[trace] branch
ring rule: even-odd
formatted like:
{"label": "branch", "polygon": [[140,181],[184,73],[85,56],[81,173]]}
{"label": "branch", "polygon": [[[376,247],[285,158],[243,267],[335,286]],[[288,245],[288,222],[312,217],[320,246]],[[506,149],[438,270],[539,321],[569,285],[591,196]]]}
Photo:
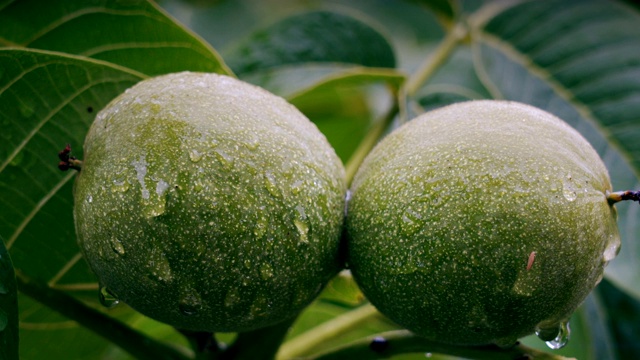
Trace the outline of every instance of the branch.
{"label": "branch", "polygon": [[617,192],[607,192],[606,194],[608,202],[612,204],[622,201],[626,201],[630,200],[633,201],[640,202],[640,191],[619,191]]}
{"label": "branch", "polygon": [[528,347],[519,343],[513,347],[505,349],[495,346],[467,347],[443,344],[427,340],[412,334],[406,330],[396,330],[368,337],[315,356],[303,358],[309,360],[345,360],[349,359],[370,360],[386,358],[396,355],[412,353],[434,353],[450,355],[469,359],[512,360],[516,359],[539,360],[559,360],[568,358],[557,355],[546,353],[542,351]]}
{"label": "branch", "polygon": [[185,360],[189,357],[177,349],[151,338],[104,314],[86,305],[75,298],[63,292],[50,288],[46,284],[39,282],[16,270],[16,279],[19,291],[66,317],[73,320],[125,350],[137,359],[148,360],[160,359],[167,360]]}

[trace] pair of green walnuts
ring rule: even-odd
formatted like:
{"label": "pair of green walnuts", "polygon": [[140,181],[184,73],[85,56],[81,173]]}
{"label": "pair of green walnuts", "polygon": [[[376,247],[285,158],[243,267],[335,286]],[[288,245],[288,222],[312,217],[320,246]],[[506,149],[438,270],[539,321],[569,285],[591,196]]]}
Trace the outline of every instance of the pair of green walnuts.
{"label": "pair of green walnuts", "polygon": [[74,189],[76,231],[83,254],[103,285],[124,302],[144,314],[180,329],[213,332],[243,332],[271,325],[297,315],[346,264],[367,298],[385,315],[415,333],[435,341],[464,345],[495,344],[507,346],[531,332],[559,328],[602,277],[604,266],[617,254],[620,245],[615,210],[606,197],[611,187],[606,167],[588,142],[561,120],[531,106],[505,101],[478,101],[455,104],[424,114],[392,132],[369,153],[348,190],[343,165],[320,131],[292,105],[260,88],[226,76],[185,72],[146,79],[125,92],[99,113],[85,140],[83,162]]}

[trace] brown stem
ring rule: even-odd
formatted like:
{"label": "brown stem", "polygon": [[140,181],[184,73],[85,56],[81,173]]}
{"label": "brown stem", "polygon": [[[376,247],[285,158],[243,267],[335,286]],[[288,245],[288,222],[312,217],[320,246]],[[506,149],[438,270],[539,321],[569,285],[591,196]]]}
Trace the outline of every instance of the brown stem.
{"label": "brown stem", "polygon": [[610,204],[613,204],[622,201],[630,200],[633,201],[640,202],[640,191],[631,191],[627,191],[607,192],[606,196]]}

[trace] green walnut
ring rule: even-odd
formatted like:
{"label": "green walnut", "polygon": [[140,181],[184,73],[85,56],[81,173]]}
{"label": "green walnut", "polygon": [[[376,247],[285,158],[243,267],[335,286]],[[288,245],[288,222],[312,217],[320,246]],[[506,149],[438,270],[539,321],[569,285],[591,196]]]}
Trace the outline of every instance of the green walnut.
{"label": "green walnut", "polygon": [[145,315],[181,329],[200,331],[240,332],[267,326],[294,316],[314,299],[329,279],[340,270],[339,244],[344,215],[345,178],[343,165],[323,135],[302,113],[282,99],[262,89],[230,77],[213,74],[183,72],[144,80],[115,99],[98,114],[85,139],[83,164],[74,188],[76,232],[83,254],[102,284],[119,299]]}
{"label": "green walnut", "polygon": [[417,334],[435,341],[463,345],[497,344],[504,347],[535,331],[546,341],[556,337],[571,314],[601,279],[605,265],[618,253],[620,243],[615,210],[607,199],[611,186],[607,170],[596,152],[580,134],[555,116],[530,106],[513,102],[487,100],[454,104],[422,115],[397,129],[380,142],[367,157],[354,178],[347,207],[348,263],[354,277],[366,296],[383,314]]}

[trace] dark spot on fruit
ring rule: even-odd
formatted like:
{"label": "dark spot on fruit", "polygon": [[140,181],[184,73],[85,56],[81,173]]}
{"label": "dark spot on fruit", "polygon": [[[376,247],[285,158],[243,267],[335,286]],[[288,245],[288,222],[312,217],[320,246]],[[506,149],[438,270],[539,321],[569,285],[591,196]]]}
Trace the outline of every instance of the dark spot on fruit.
{"label": "dark spot on fruit", "polygon": [[383,352],[388,349],[389,345],[388,341],[382,337],[375,337],[371,342],[368,347],[373,351],[379,353]]}

